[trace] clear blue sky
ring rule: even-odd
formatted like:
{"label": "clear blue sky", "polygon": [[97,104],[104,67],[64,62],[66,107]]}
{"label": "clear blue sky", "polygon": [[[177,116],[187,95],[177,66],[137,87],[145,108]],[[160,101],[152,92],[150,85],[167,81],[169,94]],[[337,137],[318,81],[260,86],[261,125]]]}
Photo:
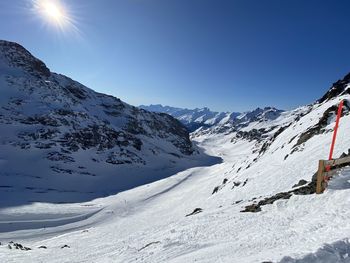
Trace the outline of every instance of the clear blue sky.
{"label": "clear blue sky", "polygon": [[95,90],[114,95],[133,105],[156,103],[190,108],[207,106],[215,110],[241,111],[268,105],[288,109],[311,102],[318,98],[337,80],[350,71],[350,1],[346,0],[173,0],[62,0],[74,18],[79,34],[72,30],[61,33],[53,26],[43,26],[43,21],[30,8],[33,0],[0,0],[0,38],[19,42],[47,64],[52,71],[67,75]]}

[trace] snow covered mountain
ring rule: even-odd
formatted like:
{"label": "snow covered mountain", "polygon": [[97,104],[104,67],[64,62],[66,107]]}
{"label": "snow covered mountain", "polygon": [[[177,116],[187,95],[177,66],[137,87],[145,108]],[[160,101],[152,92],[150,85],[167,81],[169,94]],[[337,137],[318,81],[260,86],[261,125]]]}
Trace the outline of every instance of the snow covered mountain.
{"label": "snow covered mountain", "polygon": [[[0,203],[6,205],[12,192],[23,197],[31,194],[35,200],[58,201],[73,201],[100,196],[126,189],[161,178],[189,166],[197,165],[198,153],[189,138],[188,130],[178,121],[167,114],[149,112],[129,105],[114,97],[98,93],[65,76],[51,72],[42,61],[37,59],[21,46],[13,42],[0,41],[0,181],[0,196],[7,199],[0,198]],[[153,171],[171,169],[161,174]]]}
{"label": "snow covered mountain", "polygon": [[[350,125],[350,74],[333,84],[327,93],[314,103],[289,111],[279,111],[273,108],[258,109],[252,112],[241,114],[232,121],[224,120],[209,127],[202,127],[191,134],[192,142],[208,154],[222,158],[222,162],[192,165],[202,154],[190,154],[194,147],[186,143],[181,146],[173,145],[172,136],[159,135],[153,138],[146,134],[131,134],[142,141],[141,152],[156,145],[160,153],[155,155],[151,166],[147,152],[140,156],[145,164],[129,159],[131,164],[113,165],[105,161],[109,151],[103,146],[100,150],[81,143],[78,135],[71,140],[80,147],[76,152],[61,143],[67,143],[59,139],[51,140],[57,144],[50,147],[63,147],[75,161],[71,165],[84,163],[84,167],[91,167],[91,156],[97,160],[98,169],[103,171],[102,175],[88,177],[97,178],[110,171],[122,172],[119,168],[124,166],[126,173],[155,173],[164,179],[113,195],[84,202],[59,203],[52,199],[32,199],[25,203],[9,203],[6,197],[12,193],[26,199],[30,190],[24,187],[40,181],[43,187],[34,189],[48,198],[48,186],[55,187],[71,183],[73,175],[66,173],[50,173],[50,177],[45,175],[50,161],[41,157],[56,148],[41,149],[31,135],[28,149],[25,140],[16,136],[19,129],[36,129],[36,125],[48,126],[50,119],[43,124],[36,118],[35,124],[22,123],[22,116],[33,112],[45,112],[46,107],[53,107],[48,116],[54,116],[55,102],[67,94],[56,91],[66,87],[61,76],[49,72],[38,62],[22,63],[28,70],[11,66],[2,57],[0,69],[2,76],[0,86],[6,96],[1,97],[1,148],[0,154],[2,203],[4,207],[0,207],[0,240],[4,245],[0,245],[0,262],[222,262],[280,262],[284,263],[307,262],[347,262],[350,249],[350,204],[349,167],[344,167],[330,183],[323,195],[316,195],[314,177],[318,164],[318,160],[327,158],[339,100],[345,100],[343,115],[341,119],[334,157],[349,154],[350,140],[348,133]],[[83,107],[88,109],[89,121],[111,118],[109,114],[99,112],[96,118],[91,117],[101,103],[94,92],[78,85],[89,97],[85,99],[75,98],[78,104],[69,103],[70,107]],[[9,98],[23,95],[22,100],[33,99],[32,93],[28,93],[33,83],[47,92],[26,106],[8,103]],[[176,167],[183,165],[182,171],[173,171],[173,176],[165,177],[163,166],[168,166],[170,160],[177,160]],[[62,126],[51,126],[70,134],[76,130],[68,125]],[[121,114],[133,115],[132,106],[125,105]],[[150,118],[157,116],[162,124],[165,116],[141,111]],[[113,129],[120,129],[122,121],[116,125],[112,119],[107,119]],[[58,85],[51,88],[57,92],[54,96],[46,90],[53,82]],[[138,155],[139,151],[132,144],[126,149]],[[80,130],[86,119],[73,123]],[[169,148],[180,157],[163,153]],[[114,184],[111,174],[104,183]],[[83,184],[81,174],[73,174]],[[16,166],[16,162],[26,165],[25,169]],[[70,188],[81,189],[79,185],[70,184]],[[49,97],[49,104],[42,103]],[[59,165],[66,165],[61,159]],[[41,85],[35,84],[42,79]]]}
{"label": "snow covered mountain", "polygon": [[142,105],[138,107],[149,111],[156,112],[166,113],[174,117],[182,122],[188,129],[188,130],[192,132],[201,127],[210,127],[219,123],[224,120],[227,121],[235,119],[239,114],[235,112],[229,113],[231,112],[212,112],[209,108],[205,107],[204,108],[188,109],[179,108],[167,106],[163,106],[159,104],[155,105],[148,105],[150,106]]}
{"label": "snow covered mountain", "polygon": [[148,106],[144,105],[140,105],[139,108],[150,111],[155,112],[159,112],[166,113],[172,116],[182,122],[187,128],[191,132],[201,127],[210,127],[218,123],[224,119],[228,120],[236,118],[239,113],[233,112],[234,113],[226,112],[218,112],[212,111],[208,108],[196,109],[186,109],[178,108],[167,106],[162,106],[160,103],[155,105],[150,105]]}
{"label": "snow covered mountain", "polygon": [[237,127],[238,126],[246,125],[250,122],[259,121],[272,120],[277,118],[283,111],[272,107],[258,108],[252,111],[242,113],[234,112],[214,112],[207,108],[186,109],[167,106],[163,106],[159,104],[155,105],[148,105],[150,106],[142,105],[138,107],[149,111],[156,112],[166,113],[174,117],[179,120],[192,132],[200,128],[206,129],[218,125],[228,125]]}

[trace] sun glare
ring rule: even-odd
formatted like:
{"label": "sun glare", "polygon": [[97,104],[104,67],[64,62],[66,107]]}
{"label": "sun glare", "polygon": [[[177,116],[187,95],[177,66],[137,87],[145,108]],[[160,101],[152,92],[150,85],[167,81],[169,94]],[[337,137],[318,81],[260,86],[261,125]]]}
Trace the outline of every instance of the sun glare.
{"label": "sun glare", "polygon": [[62,0],[33,0],[33,7],[35,14],[39,16],[44,23],[48,25],[54,26],[60,29],[60,31],[65,31],[72,30],[77,31],[74,20],[67,7],[64,5]]}
{"label": "sun glare", "polygon": [[64,16],[62,12],[58,6],[55,3],[47,1],[43,3],[43,10],[45,14],[46,14],[49,19],[53,19],[54,21],[59,22],[63,19],[64,19]]}

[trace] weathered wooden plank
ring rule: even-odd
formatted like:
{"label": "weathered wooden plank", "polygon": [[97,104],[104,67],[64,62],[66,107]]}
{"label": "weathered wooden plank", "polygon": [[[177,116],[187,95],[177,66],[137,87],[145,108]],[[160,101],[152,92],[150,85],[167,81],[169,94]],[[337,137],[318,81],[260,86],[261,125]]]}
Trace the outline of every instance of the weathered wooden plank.
{"label": "weathered wooden plank", "polygon": [[321,194],[324,190],[323,184],[324,178],[324,174],[326,165],[324,164],[327,163],[323,160],[319,160],[318,172],[317,175],[316,188],[316,192],[317,194]]}
{"label": "weathered wooden plank", "polygon": [[331,160],[325,161],[325,165],[328,166],[334,166],[343,164],[350,163],[350,156],[346,157],[337,159],[333,159]]}

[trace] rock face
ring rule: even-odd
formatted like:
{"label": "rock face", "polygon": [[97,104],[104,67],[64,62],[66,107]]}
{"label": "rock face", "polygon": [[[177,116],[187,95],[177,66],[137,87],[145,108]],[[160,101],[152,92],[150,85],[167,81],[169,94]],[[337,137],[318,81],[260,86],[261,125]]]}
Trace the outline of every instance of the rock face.
{"label": "rock face", "polygon": [[13,42],[4,41],[0,40],[1,54],[5,63],[9,66],[13,68],[17,68],[21,69],[25,72],[32,75],[40,78],[43,77],[50,77],[50,71],[42,61],[36,58],[29,53],[25,48],[18,44]]}
{"label": "rock face", "polygon": [[[0,176],[10,175],[27,173],[28,177],[34,176],[43,178],[49,176],[52,182],[56,180],[55,174],[65,175],[69,174],[77,176],[101,176],[105,173],[109,173],[118,167],[129,165],[142,167],[175,165],[182,159],[191,157],[195,151],[190,140],[188,131],[178,120],[166,114],[149,112],[129,105],[114,97],[98,93],[65,76],[51,72],[42,61],[38,60],[19,44],[0,40],[0,145]],[[29,159],[38,164],[38,170],[26,169]],[[9,184],[13,184],[13,180],[7,179]]]}
{"label": "rock face", "polygon": [[350,94],[349,86],[350,80],[350,74],[349,72],[343,79],[336,81],[338,82],[333,83],[332,87],[316,102],[320,103],[324,102],[332,98],[334,98],[340,95]]}

